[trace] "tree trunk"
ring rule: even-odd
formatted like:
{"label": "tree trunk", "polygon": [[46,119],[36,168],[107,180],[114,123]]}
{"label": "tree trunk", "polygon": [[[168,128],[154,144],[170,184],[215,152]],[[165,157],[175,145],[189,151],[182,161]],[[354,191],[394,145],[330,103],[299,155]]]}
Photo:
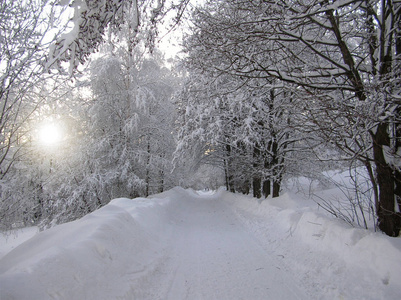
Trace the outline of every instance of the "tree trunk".
{"label": "tree trunk", "polygon": [[245,180],[244,184],[243,193],[243,194],[248,195],[250,192],[250,185],[249,180]]}
{"label": "tree trunk", "polygon": [[226,157],[224,161],[225,161],[225,171],[226,187],[227,191],[231,191],[229,192],[235,193],[235,189],[233,181],[233,176],[231,172],[232,172],[231,163],[231,147],[228,143],[226,146]]}
{"label": "tree trunk", "polygon": [[281,180],[274,179],[273,184],[273,191],[272,196],[273,198],[278,197],[279,197],[280,190],[281,186]]}
{"label": "tree trunk", "polygon": [[395,199],[396,203],[395,204],[398,209],[395,214],[396,214],[395,219],[395,224],[396,232],[398,232],[398,236],[400,234],[401,230],[401,172],[397,170],[395,172],[394,178],[395,176]]}
{"label": "tree trunk", "polygon": [[[269,171],[269,177],[265,177],[263,183],[262,189],[263,193],[263,195],[266,199],[271,193],[271,178],[270,180],[271,175]],[[270,170],[271,166],[271,159],[270,154],[269,152],[265,150],[264,153],[264,169],[265,173]],[[269,141],[267,147],[268,150],[269,148],[270,150],[272,141]]]}
{"label": "tree trunk", "polygon": [[[395,220],[396,224],[396,228],[398,228],[399,233],[401,229],[401,173],[399,169],[395,169],[397,170],[394,170],[395,188],[395,199],[396,203],[395,204],[398,209],[395,214],[399,217]],[[399,149],[401,149],[401,124],[395,124],[395,152],[399,154]],[[401,108],[397,110],[397,115],[401,117]]]}
{"label": "tree trunk", "polygon": [[[373,204],[370,200],[369,206],[370,212],[371,210],[373,217],[376,213],[377,215],[377,209],[379,206],[379,194],[377,181],[374,172],[371,162],[368,160],[363,160],[364,164],[369,176],[369,179],[372,185],[372,187],[374,199]],[[377,226],[376,222],[374,225],[376,231]]]}
{"label": "tree trunk", "polygon": [[257,143],[253,148],[253,166],[254,172],[252,184],[253,190],[253,196],[257,198],[261,198],[261,177],[259,174],[259,164],[258,162],[260,158],[260,151],[259,146]]}
{"label": "tree trunk", "polygon": [[389,147],[390,143],[390,138],[388,132],[388,123],[380,123],[377,128],[377,132],[372,135],[373,141],[373,148],[374,160],[376,167],[376,173],[379,190],[379,201],[377,209],[378,223],[379,229],[388,235],[394,237],[398,236],[400,231],[399,218],[395,211],[395,187],[394,172],[390,165],[386,161],[383,147]]}
{"label": "tree trunk", "polygon": [[164,191],[164,172],[162,169],[159,174],[160,174],[160,181],[159,185],[158,192],[161,193]]}
{"label": "tree trunk", "polygon": [[[395,58],[395,67],[397,71],[395,75],[398,79],[398,85],[401,75],[400,67],[401,61],[401,3],[395,4],[395,10],[397,13],[395,17],[395,51],[396,49]],[[396,204],[398,207],[398,212],[396,213],[398,217],[396,220],[396,228],[397,226],[400,233],[401,227],[401,172],[397,169],[395,172],[395,190]],[[401,149],[401,125],[400,120],[401,112],[401,108],[399,105],[396,111],[395,134],[395,152],[398,153],[398,150]]]}
{"label": "tree trunk", "polygon": [[150,142],[148,139],[147,148],[147,158],[146,169],[145,184],[146,184],[145,191],[145,197],[149,196],[149,192],[150,178],[150,154],[151,156],[150,149]]}
{"label": "tree trunk", "polygon": [[270,195],[271,191],[271,181],[269,180],[264,180],[263,182],[263,186],[262,188],[263,192],[263,196],[266,198]]}
{"label": "tree trunk", "polygon": [[228,173],[227,166],[227,162],[228,161],[224,160],[224,165],[225,165],[224,169],[225,177],[225,182],[226,190],[229,191],[229,184]]}
{"label": "tree trunk", "polygon": [[256,176],[256,177],[253,178],[252,187],[253,185],[253,196],[257,198],[261,198],[261,178]]}
{"label": "tree trunk", "polygon": [[[272,159],[271,163],[273,179],[273,186],[272,197],[279,197],[282,175],[281,176],[282,170],[282,164],[280,164],[279,154],[278,151],[278,142],[275,140],[273,140],[272,143],[271,151],[272,155]],[[281,163],[283,163],[282,159]]]}
{"label": "tree trunk", "polygon": [[243,194],[246,195],[248,195],[250,191],[250,183],[248,179],[247,179],[243,181],[239,184],[238,185],[237,190]]}

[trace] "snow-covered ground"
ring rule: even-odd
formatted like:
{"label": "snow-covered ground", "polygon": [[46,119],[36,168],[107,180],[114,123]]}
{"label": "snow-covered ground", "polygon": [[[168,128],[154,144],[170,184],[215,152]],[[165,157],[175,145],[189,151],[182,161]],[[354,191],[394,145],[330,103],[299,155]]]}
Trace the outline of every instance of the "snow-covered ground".
{"label": "snow-covered ground", "polygon": [[61,225],[40,233],[13,249],[16,242],[25,239],[13,239],[9,236],[6,242],[0,243],[0,254],[4,255],[0,260],[0,299],[231,299],[401,299],[401,238],[388,238],[380,233],[354,228],[318,210],[315,203],[298,195],[288,193],[276,199],[268,199],[260,202],[251,197],[231,194],[223,190],[215,192],[198,192],[176,188],[167,192],[144,199],[117,199],[95,212],[77,221]]}

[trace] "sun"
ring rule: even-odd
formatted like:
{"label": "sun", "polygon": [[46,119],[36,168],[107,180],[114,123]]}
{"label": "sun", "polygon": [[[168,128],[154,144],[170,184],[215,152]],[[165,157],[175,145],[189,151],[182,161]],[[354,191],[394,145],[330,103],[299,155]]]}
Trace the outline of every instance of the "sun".
{"label": "sun", "polygon": [[42,144],[49,146],[57,144],[62,141],[62,132],[61,127],[56,124],[52,123],[48,123],[42,125],[39,130],[39,139]]}

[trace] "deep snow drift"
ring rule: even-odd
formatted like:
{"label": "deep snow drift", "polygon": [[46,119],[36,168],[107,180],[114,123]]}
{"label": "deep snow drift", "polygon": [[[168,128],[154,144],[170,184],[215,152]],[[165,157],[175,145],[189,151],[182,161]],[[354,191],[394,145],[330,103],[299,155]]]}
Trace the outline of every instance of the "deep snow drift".
{"label": "deep snow drift", "polygon": [[[14,249],[0,243],[0,255],[10,251],[0,259],[0,299],[225,299],[401,299],[401,238],[390,238],[379,233],[353,228],[318,211],[315,203],[288,193],[279,198],[265,200],[260,203],[254,198],[233,194],[220,190],[215,193],[202,193],[176,188],[167,192],[145,199],[117,199],[95,212],[77,221],[61,225],[38,234]],[[8,241],[16,242],[9,236]]]}

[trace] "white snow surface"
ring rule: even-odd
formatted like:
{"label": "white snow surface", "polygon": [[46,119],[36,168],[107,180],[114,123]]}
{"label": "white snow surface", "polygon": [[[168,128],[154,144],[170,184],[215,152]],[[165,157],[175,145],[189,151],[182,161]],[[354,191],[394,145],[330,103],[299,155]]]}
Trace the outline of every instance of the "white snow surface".
{"label": "white snow surface", "polygon": [[[315,203],[296,195],[287,193],[278,198],[260,201],[251,197],[229,193],[221,189],[216,192],[197,192],[180,188],[174,189],[148,198],[118,199],[79,220],[61,225],[39,233],[14,248],[15,239],[9,237],[0,244],[0,255],[4,255],[0,260],[0,299],[175,299],[373,299],[401,299],[401,239],[388,237],[380,233],[354,228],[319,211]],[[13,246],[6,246],[9,240]]]}

